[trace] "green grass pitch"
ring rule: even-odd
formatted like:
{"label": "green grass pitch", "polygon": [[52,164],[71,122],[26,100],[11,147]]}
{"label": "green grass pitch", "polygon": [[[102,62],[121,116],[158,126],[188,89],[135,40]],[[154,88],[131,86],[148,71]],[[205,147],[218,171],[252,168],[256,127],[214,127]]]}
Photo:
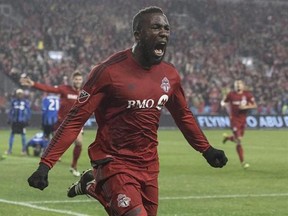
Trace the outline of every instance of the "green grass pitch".
{"label": "green grass pitch", "polygon": [[[246,161],[250,163],[251,167],[245,171],[240,165],[234,143],[222,144],[222,134],[231,132],[227,130],[210,130],[204,131],[208,139],[216,148],[223,149],[229,159],[227,166],[222,169],[215,169],[209,166],[201,155],[190,147],[185,140],[179,130],[159,130],[159,137],[160,172],[159,181],[160,197],[158,215],[163,216],[279,216],[288,215],[288,130],[247,130],[243,142]],[[71,148],[63,155],[62,160],[49,173],[49,187],[42,191],[30,188],[27,183],[27,179],[37,167],[40,158],[21,156],[20,151],[21,147],[20,136],[16,136],[12,155],[0,161],[0,215],[27,216],[85,215],[106,216],[105,212],[98,202],[83,196],[76,197],[72,199],[66,197],[66,191],[69,185],[79,179],[70,174],[68,170],[72,155]],[[93,130],[86,130],[84,136],[84,146],[78,169],[82,171],[89,168],[89,160],[87,156],[87,147],[94,138],[95,134]],[[9,130],[0,130],[1,139],[0,154],[7,150]],[[27,141],[36,131],[28,128]]]}

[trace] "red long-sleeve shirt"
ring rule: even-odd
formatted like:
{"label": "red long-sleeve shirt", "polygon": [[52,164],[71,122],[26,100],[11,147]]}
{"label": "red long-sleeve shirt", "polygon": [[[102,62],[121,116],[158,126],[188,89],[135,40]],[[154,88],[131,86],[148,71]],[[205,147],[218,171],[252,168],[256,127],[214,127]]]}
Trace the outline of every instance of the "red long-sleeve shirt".
{"label": "red long-sleeve shirt", "polygon": [[73,105],[77,99],[80,91],[76,89],[69,85],[50,86],[36,82],[35,82],[33,86],[34,88],[42,91],[51,93],[60,94],[60,107],[58,113],[58,121],[57,125],[59,126],[62,121],[63,121]]}
{"label": "red long-sleeve shirt", "polygon": [[90,116],[94,112],[98,126],[97,135],[95,140],[89,147],[89,154],[91,161],[100,160],[108,157],[123,161],[124,163],[136,166],[147,166],[158,163],[157,144],[157,131],[162,107],[165,105],[171,113],[176,123],[191,146],[200,152],[204,151],[210,146],[206,138],[199,127],[194,117],[187,106],[183,91],[180,85],[180,78],[174,66],[165,62],[153,66],[149,69],[144,69],[133,59],[131,50],[129,49],[115,54],[105,61],[92,69],[90,76],[83,88],[77,101],[57,131],[50,144],[43,155],[41,161],[51,167],[56,163],[58,159],[68,148],[77,136],[83,125]]}
{"label": "red long-sleeve shirt", "polygon": [[230,91],[224,100],[224,102],[229,103],[230,107],[230,113],[231,120],[234,120],[245,123],[246,121],[247,114],[249,110],[247,109],[242,110],[240,107],[241,105],[254,104],[255,102],[255,100],[251,92],[249,91],[244,91],[241,93],[239,93],[235,91]]}

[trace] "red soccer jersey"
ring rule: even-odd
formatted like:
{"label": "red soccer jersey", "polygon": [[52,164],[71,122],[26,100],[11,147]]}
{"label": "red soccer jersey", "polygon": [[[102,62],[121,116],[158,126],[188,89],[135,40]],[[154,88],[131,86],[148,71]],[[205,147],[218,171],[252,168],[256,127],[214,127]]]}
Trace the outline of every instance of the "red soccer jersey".
{"label": "red soccer jersey", "polygon": [[163,62],[157,65],[153,65],[150,69],[143,69],[132,57],[131,48],[130,49],[117,53],[102,63],[93,68],[87,81],[77,101],[62,124],[57,131],[41,160],[50,167],[54,165],[58,159],[71,144],[77,136],[83,125],[90,116],[94,112],[98,125],[98,129],[96,139],[89,147],[89,154],[91,161],[101,160],[107,158],[119,159],[125,163],[136,166],[147,166],[158,163],[157,144],[157,131],[162,107],[165,105],[171,113],[176,123],[191,146],[200,152],[205,151],[210,146],[206,138],[199,127],[193,115],[187,106],[183,91],[180,85],[180,78],[175,68],[170,64]]}
{"label": "red soccer jersey", "polygon": [[60,107],[58,113],[58,126],[65,118],[71,108],[77,99],[79,94],[79,91],[75,89],[71,86],[69,85],[51,86],[35,82],[34,86],[33,87],[39,90],[47,92],[52,93],[60,94]]}
{"label": "red soccer jersey", "polygon": [[230,117],[234,120],[245,122],[248,110],[247,109],[243,110],[239,109],[240,104],[241,105],[245,105],[253,103],[255,102],[253,95],[248,91],[242,91],[244,92],[240,94],[235,91],[231,91],[226,97],[224,101],[230,105]]}

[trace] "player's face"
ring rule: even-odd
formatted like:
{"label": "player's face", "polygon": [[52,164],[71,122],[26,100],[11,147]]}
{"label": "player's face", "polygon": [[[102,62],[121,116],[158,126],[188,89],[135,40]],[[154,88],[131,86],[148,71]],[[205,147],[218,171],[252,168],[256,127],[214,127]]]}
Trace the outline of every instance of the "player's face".
{"label": "player's face", "polygon": [[82,87],[83,81],[83,77],[81,76],[76,76],[72,79],[73,85],[73,87],[76,89],[80,89]]}
{"label": "player's face", "polygon": [[18,92],[17,97],[21,99],[24,98],[24,94],[23,93],[19,93]]}
{"label": "player's face", "polygon": [[162,60],[165,54],[167,44],[169,39],[170,33],[170,27],[166,16],[160,13],[154,13],[152,14],[147,14],[142,24],[141,25],[141,29],[139,32],[138,38],[139,48],[141,49],[142,55],[145,61],[150,64],[159,64]]}
{"label": "player's face", "polygon": [[235,80],[234,87],[234,88],[236,92],[240,92],[244,90],[244,83],[240,80],[236,81]]}

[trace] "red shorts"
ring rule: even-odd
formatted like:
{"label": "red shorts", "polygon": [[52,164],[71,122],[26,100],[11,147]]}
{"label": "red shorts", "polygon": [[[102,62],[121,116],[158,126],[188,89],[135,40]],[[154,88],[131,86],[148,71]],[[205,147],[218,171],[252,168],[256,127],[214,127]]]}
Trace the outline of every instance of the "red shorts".
{"label": "red shorts", "polygon": [[133,210],[137,211],[139,216],[156,216],[158,207],[158,171],[159,165],[157,164],[144,168],[140,168],[134,169],[129,166],[118,163],[114,161],[112,161],[102,166],[100,166],[94,170],[96,182],[96,186],[95,193],[101,196],[100,201],[104,206],[109,215],[114,215],[121,216],[128,212]]}
{"label": "red shorts", "polygon": [[245,136],[244,135],[245,128],[246,126],[246,121],[241,121],[232,119],[231,122],[231,126],[234,136],[238,138],[241,137]]}

